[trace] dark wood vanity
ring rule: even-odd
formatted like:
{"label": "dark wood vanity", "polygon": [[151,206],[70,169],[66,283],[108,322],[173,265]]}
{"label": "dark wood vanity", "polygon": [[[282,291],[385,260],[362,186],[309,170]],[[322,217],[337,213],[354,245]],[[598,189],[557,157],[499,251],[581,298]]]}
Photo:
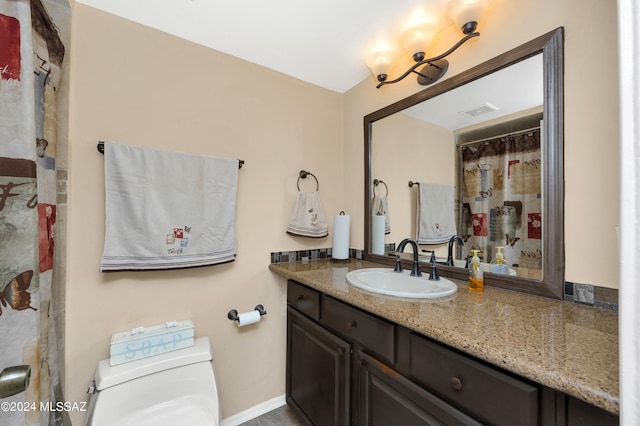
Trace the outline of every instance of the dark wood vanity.
{"label": "dark wood vanity", "polygon": [[546,386],[512,373],[413,331],[406,327],[359,308],[294,280],[287,281],[287,303],[288,307],[286,399],[288,404],[296,409],[310,425],[431,425],[435,424],[458,425],[490,424],[505,425],[601,425],[618,424],[618,416]]}

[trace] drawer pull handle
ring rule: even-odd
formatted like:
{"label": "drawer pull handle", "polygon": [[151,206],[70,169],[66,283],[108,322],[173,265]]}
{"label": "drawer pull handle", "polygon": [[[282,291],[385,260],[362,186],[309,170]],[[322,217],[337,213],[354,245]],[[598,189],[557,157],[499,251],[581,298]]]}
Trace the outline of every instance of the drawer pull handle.
{"label": "drawer pull handle", "polygon": [[347,322],[346,327],[347,330],[352,330],[352,329],[357,327],[357,322],[355,320],[351,320],[353,321]]}
{"label": "drawer pull handle", "polygon": [[462,383],[462,382],[459,378],[455,377],[453,377],[451,378],[451,382],[452,388],[456,391],[461,391],[463,386]]}
{"label": "drawer pull handle", "polygon": [[304,300],[304,296],[303,295],[299,295],[297,298],[298,301],[302,301]]}

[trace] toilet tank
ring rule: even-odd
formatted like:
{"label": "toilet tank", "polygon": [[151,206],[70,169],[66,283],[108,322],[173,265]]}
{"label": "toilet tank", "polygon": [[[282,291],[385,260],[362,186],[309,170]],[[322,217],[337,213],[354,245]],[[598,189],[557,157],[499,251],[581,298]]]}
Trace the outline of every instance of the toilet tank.
{"label": "toilet tank", "polygon": [[198,338],[192,347],[178,350],[112,367],[108,359],[100,361],[95,376],[96,393],[92,396],[89,407],[87,426],[107,425],[111,426],[122,425],[152,425],[156,426],[181,424],[190,425],[218,425],[220,417],[219,400],[209,338]]}

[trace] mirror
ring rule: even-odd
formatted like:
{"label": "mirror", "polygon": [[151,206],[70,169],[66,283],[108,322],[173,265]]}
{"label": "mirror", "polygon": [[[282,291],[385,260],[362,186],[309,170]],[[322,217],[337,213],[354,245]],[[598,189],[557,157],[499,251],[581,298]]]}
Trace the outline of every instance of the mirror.
{"label": "mirror", "polygon": [[[417,239],[417,189],[409,186],[411,180],[455,187],[455,230],[464,238],[472,237],[461,249],[454,245],[459,258],[453,266],[438,264],[440,275],[466,280],[468,274],[464,266],[464,257],[470,246],[477,247],[481,238],[474,240],[475,235],[500,235],[504,238],[484,237],[494,242],[484,247],[487,263],[495,257],[497,245],[510,245],[505,251],[518,260],[507,274],[485,273],[485,284],[549,297],[562,298],[564,277],[563,108],[563,28],[558,29],[364,117],[365,165],[365,260],[391,265],[395,259],[380,249],[380,233],[373,234],[372,206],[384,197],[389,213],[387,243],[398,243],[406,237]],[[538,198],[537,216],[527,216],[520,204],[508,201],[492,209],[490,219],[484,218],[485,234],[474,232],[475,218],[469,212],[467,194],[469,183],[461,180],[465,166],[465,149],[477,156],[478,146],[468,143],[481,140],[487,146],[490,140],[522,131],[528,147],[532,136],[540,147],[536,160],[524,159],[522,163],[539,165],[539,178],[528,180],[539,186],[531,190]],[[469,90],[487,83],[493,100],[497,94],[513,95],[498,101],[500,112],[495,114],[491,103],[478,103],[469,94]],[[514,214],[517,210],[517,232],[527,232],[527,221],[542,222],[531,247],[524,239],[517,245]],[[455,124],[461,116],[454,106],[456,98],[466,99],[470,120],[463,124]],[[447,243],[420,246],[424,249],[435,249],[439,261],[447,258]],[[483,196],[490,194],[493,187],[483,179],[478,191]],[[503,74],[514,72],[518,76],[513,87],[506,84],[510,79]],[[524,77],[531,64],[538,77]],[[487,166],[476,161],[477,173]],[[525,94],[521,89],[531,89],[531,96]],[[376,229],[380,228],[380,218],[376,218]],[[489,110],[486,116],[476,114]],[[425,262],[423,270],[428,270],[429,264]]]}

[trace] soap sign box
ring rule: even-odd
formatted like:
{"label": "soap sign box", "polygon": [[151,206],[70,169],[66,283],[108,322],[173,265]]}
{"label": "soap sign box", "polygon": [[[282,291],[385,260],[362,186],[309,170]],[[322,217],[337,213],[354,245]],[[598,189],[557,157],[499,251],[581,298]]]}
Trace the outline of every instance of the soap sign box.
{"label": "soap sign box", "polygon": [[113,366],[153,356],[172,351],[189,347],[194,345],[194,328],[193,323],[189,320],[176,322],[173,326],[169,327],[165,324],[145,328],[142,332],[134,333],[131,331],[116,333],[112,335],[110,350],[110,365]]}

